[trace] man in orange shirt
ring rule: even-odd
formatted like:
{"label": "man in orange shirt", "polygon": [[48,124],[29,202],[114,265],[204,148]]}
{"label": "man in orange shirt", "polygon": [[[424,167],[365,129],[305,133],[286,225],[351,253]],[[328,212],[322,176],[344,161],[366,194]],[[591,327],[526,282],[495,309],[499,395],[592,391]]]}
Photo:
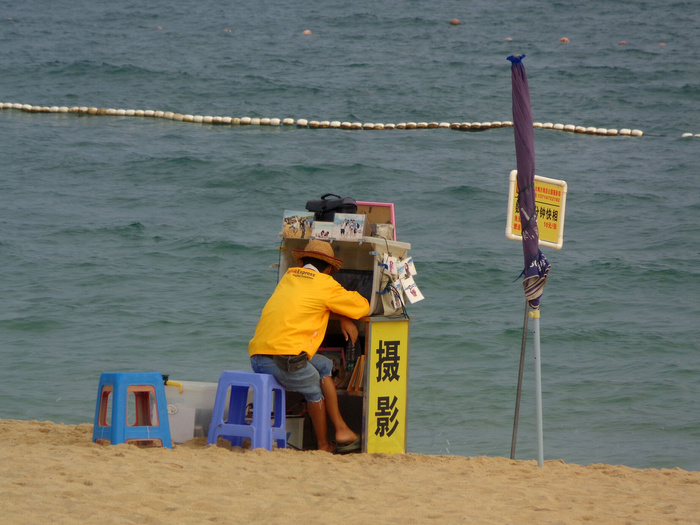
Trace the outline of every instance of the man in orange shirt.
{"label": "man in orange shirt", "polygon": [[[305,397],[318,441],[318,449],[332,452],[345,453],[360,449],[361,441],[357,434],[349,428],[340,413],[335,385],[331,376],[333,361],[316,353],[325,335],[329,318],[338,319],[346,340],[356,341],[359,332],[353,321],[369,314],[369,302],[357,292],[347,290],[330,276],[342,267],[342,261],[336,258],[330,243],[312,239],[303,250],[293,250],[293,257],[301,268],[290,268],[279,282],[273,294],[266,304],[249,347],[252,368],[255,372],[272,374],[286,389],[301,392]],[[326,414],[335,426],[337,448],[333,447],[328,439]]]}

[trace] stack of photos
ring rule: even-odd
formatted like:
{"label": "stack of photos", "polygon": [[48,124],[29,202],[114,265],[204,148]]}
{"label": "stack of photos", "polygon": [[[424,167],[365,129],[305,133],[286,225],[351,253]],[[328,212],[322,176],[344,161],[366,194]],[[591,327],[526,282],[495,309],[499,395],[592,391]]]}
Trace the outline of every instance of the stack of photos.
{"label": "stack of photos", "polygon": [[282,232],[283,236],[289,238],[310,238],[312,235],[312,227],[314,216],[314,212],[304,211],[295,211],[285,210],[284,212]]}
{"label": "stack of photos", "polygon": [[405,260],[390,256],[386,254],[384,262],[393,280],[393,285],[396,290],[402,290],[404,295],[411,304],[421,301],[424,297],[415,282],[414,277],[417,273],[412,257]]}

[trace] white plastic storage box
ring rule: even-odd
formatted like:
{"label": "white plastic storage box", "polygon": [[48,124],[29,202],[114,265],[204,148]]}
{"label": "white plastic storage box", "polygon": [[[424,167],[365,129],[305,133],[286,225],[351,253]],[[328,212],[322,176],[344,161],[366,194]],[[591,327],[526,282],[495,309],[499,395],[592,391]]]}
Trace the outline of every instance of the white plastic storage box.
{"label": "white plastic storage box", "polygon": [[214,406],[218,383],[169,380],[165,387],[165,390],[171,434],[171,438],[174,443],[183,443],[195,437],[207,437]]}

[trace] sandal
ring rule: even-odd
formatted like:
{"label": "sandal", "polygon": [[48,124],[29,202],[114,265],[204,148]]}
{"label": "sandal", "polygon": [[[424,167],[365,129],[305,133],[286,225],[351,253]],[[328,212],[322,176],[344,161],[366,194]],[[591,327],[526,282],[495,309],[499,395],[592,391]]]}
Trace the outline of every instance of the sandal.
{"label": "sandal", "polygon": [[334,453],[339,454],[346,454],[352,452],[357,451],[361,449],[361,437],[359,437],[351,443],[345,444],[339,444]]}

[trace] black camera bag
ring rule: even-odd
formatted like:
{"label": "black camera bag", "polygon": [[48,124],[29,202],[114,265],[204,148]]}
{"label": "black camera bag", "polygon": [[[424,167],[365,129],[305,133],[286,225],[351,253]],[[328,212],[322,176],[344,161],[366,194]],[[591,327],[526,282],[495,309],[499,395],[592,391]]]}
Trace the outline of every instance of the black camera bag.
{"label": "black camera bag", "polygon": [[[318,221],[325,221],[329,222],[333,221],[336,213],[351,213],[353,214],[357,212],[357,204],[355,199],[351,198],[342,198],[337,195],[328,193],[322,196],[320,200],[311,200],[306,203],[306,209],[314,213],[314,219]],[[336,197],[333,199],[328,199],[328,197]]]}

